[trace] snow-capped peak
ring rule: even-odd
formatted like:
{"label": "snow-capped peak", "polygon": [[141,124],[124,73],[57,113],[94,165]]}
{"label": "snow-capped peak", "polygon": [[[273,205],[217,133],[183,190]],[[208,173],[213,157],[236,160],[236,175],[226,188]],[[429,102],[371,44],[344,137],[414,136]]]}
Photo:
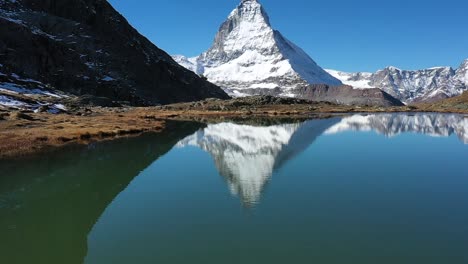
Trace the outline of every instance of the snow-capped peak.
{"label": "snow-capped peak", "polygon": [[232,17],[238,16],[243,18],[242,21],[247,21],[265,23],[268,25],[270,25],[269,17],[261,5],[257,0],[243,0],[238,7],[231,12],[228,18],[228,19]]}
{"label": "snow-capped peak", "polygon": [[466,59],[457,70],[447,66],[439,67],[435,67],[419,70],[404,70],[391,66],[385,68],[374,73],[349,73],[332,70],[327,70],[330,74],[339,79],[345,84],[353,86],[355,88],[365,89],[372,88],[379,88],[406,103],[425,101],[431,101],[459,95],[468,89],[468,59]]}
{"label": "snow-capped peak", "polygon": [[461,67],[468,68],[468,58],[466,59],[462,62]]}
{"label": "snow-capped peak", "polygon": [[398,68],[393,66],[389,66],[384,69],[386,69],[392,71],[400,71],[402,70]]}
{"label": "snow-capped peak", "polygon": [[212,47],[206,52],[201,55],[201,59],[210,66],[215,66],[229,61],[241,57],[246,50],[252,50],[267,51],[272,48],[272,41],[264,41],[269,40],[273,37],[273,31],[270,25],[268,16],[258,1],[242,1],[238,7],[231,12],[227,20],[221,26],[216,36]]}
{"label": "snow-capped peak", "polygon": [[208,78],[208,80],[230,91],[245,94],[254,94],[263,93],[267,90],[279,90],[279,94],[290,94],[290,90],[308,84],[320,84],[341,85],[340,81],[329,74],[320,67],[302,50],[271,27],[269,16],[257,0],[243,0],[230,14],[227,19],[221,26],[210,49],[195,58],[188,58],[174,55],[175,60],[185,67]]}
{"label": "snow-capped peak", "polygon": [[468,87],[468,59],[465,59],[460,66],[456,71],[456,79]]}

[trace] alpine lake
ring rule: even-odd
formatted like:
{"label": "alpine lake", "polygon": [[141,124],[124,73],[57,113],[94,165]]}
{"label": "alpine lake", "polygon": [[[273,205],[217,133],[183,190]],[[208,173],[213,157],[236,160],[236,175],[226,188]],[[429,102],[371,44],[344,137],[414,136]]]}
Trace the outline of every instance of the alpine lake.
{"label": "alpine lake", "polygon": [[65,264],[82,263],[105,264],[134,263],[310,263],[413,264],[468,263],[468,116],[452,114],[414,113],[410,114],[362,114],[303,121],[251,121],[204,124],[192,122],[174,122],[168,130],[162,133],[66,148],[49,154],[0,162],[0,263],[11,264]]}

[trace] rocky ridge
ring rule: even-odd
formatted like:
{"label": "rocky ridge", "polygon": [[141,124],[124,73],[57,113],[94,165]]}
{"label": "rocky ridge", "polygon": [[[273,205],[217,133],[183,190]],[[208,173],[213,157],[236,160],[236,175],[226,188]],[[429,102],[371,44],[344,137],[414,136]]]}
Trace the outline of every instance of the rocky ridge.
{"label": "rocky ridge", "polygon": [[18,101],[14,94],[42,94],[46,96],[53,94],[59,96],[64,93],[70,96],[88,95],[107,98],[113,101],[122,102],[133,105],[151,105],[198,100],[211,97],[229,98],[221,89],[177,64],[167,53],[160,49],[139,33],[105,0],[0,0],[0,89],[9,91],[0,102],[7,106],[14,106]]}
{"label": "rocky ridge", "polygon": [[459,95],[468,89],[468,59],[462,63],[458,69],[454,69],[450,67],[437,67],[419,70],[402,70],[395,67],[388,67],[373,73],[364,72],[352,73],[342,72],[334,70],[326,70],[332,75],[339,79],[344,83],[358,89],[378,88],[406,103],[431,102]]}

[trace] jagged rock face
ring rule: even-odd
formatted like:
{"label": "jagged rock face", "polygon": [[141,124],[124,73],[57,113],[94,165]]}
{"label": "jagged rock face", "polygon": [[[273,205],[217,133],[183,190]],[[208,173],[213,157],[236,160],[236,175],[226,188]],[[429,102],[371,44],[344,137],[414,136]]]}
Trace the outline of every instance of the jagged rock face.
{"label": "jagged rock face", "polygon": [[457,70],[456,70],[454,79],[458,82],[465,85],[465,89],[468,90],[468,59],[466,59],[460,66]]}
{"label": "jagged rock face", "polygon": [[59,90],[78,95],[87,94],[105,97],[119,101],[127,101],[136,105],[147,105],[199,100],[210,97],[229,98],[220,88],[208,82],[177,64],[168,54],[158,48],[129,25],[127,21],[106,0],[0,0],[0,72],[5,76],[10,77],[14,74],[43,84],[49,88]]}
{"label": "jagged rock face", "polygon": [[265,90],[275,89],[280,91],[281,96],[295,96],[290,92],[295,88],[309,84],[318,84],[341,85],[340,81],[330,75],[314,62],[304,51],[288,40],[271,27],[268,15],[258,1],[251,0],[249,1],[242,1],[240,5],[232,11],[228,18],[221,26],[210,49],[197,57],[189,58],[182,56],[174,56],[175,60],[187,68],[205,77],[234,95],[266,94]]}
{"label": "jagged rock face", "polygon": [[309,85],[293,90],[297,97],[309,100],[316,101],[330,102],[339,104],[350,105],[377,106],[383,107],[398,106],[403,106],[403,103],[382,90],[376,88],[364,89],[354,89],[353,87],[344,85],[340,86],[316,85]]}
{"label": "jagged rock face", "polygon": [[413,71],[403,70],[393,67],[388,67],[375,73],[348,73],[331,70],[326,70],[344,83],[359,89],[378,88],[397,98],[406,103],[426,102],[435,101],[459,95],[468,89],[468,60],[465,60],[460,67],[456,70],[449,67],[438,67],[427,69]]}
{"label": "jagged rock face", "polygon": [[342,121],[328,129],[324,134],[334,134],[349,131],[375,131],[386,136],[391,137],[404,133],[417,133],[435,136],[440,136],[447,137],[454,134],[464,143],[468,145],[468,119],[460,115],[452,114],[418,114],[414,115],[396,114],[379,114],[375,115],[356,115],[349,117],[343,118]]}
{"label": "jagged rock face", "polygon": [[[305,84],[297,88],[290,90],[290,94],[294,94],[295,98],[318,102],[329,102],[343,105],[364,106],[377,106],[381,107],[404,106],[404,103],[378,88],[359,89],[355,89],[351,86],[347,85],[333,86],[322,84],[313,84],[309,85]],[[245,89],[244,92],[251,93],[256,93],[262,96],[281,96],[282,90],[278,88],[274,89],[263,89],[259,91],[255,89]]]}

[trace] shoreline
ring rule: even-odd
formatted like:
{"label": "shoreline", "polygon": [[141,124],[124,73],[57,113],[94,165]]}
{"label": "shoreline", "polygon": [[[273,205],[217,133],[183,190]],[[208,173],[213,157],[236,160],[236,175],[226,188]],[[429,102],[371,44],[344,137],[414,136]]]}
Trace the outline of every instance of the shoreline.
{"label": "shoreline", "polygon": [[345,106],[325,103],[265,104],[249,105],[241,104],[231,106],[228,101],[222,101],[209,99],[201,102],[175,104],[166,106],[148,107],[123,107],[111,108],[93,107],[76,109],[71,112],[62,114],[34,113],[22,111],[0,111],[0,159],[19,158],[58,149],[64,146],[73,145],[86,145],[97,142],[137,136],[146,133],[160,133],[169,129],[167,123],[171,121],[192,121],[202,123],[234,121],[263,120],[270,120],[280,122],[284,120],[302,120],[355,114],[396,113],[429,113],[468,114],[468,110],[450,109],[439,109],[409,106],[384,108],[380,107]]}

